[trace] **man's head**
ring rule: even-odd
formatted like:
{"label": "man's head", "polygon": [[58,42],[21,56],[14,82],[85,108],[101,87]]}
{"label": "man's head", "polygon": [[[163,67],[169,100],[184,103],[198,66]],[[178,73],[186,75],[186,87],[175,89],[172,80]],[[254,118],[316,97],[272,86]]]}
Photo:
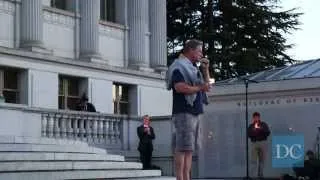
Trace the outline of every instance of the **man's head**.
{"label": "man's head", "polygon": [[80,101],[82,104],[86,104],[88,102],[88,98],[85,93],[84,93],[81,98]]}
{"label": "man's head", "polygon": [[149,115],[144,115],[143,118],[143,124],[149,126],[150,124],[150,119]]}
{"label": "man's head", "polygon": [[202,50],[203,42],[198,40],[192,39],[187,41],[186,41],[184,46],[183,51],[184,56],[188,58],[193,63],[198,61],[203,57]]}
{"label": "man's head", "polygon": [[315,158],[315,154],[312,152],[314,151],[308,150],[306,153],[307,158],[310,160],[316,159]]}
{"label": "man's head", "polygon": [[259,123],[261,121],[260,117],[260,113],[258,112],[254,112],[252,118],[253,116],[253,123]]}

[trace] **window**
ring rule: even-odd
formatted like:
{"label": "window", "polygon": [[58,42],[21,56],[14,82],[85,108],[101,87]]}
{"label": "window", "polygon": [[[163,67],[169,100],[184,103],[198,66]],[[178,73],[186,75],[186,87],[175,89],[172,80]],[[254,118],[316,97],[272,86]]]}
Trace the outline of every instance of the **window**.
{"label": "window", "polygon": [[100,0],[100,19],[104,21],[116,22],[115,21],[115,0]]}
{"label": "window", "polygon": [[3,96],[5,100],[6,103],[14,103],[16,104],[20,103],[19,92],[19,84],[18,86],[19,80],[19,70],[11,68],[4,68],[0,67],[0,96]]}
{"label": "window", "polygon": [[59,77],[59,109],[65,109],[76,110],[76,107],[79,102],[80,98],[79,86],[80,86],[80,78],[61,76],[63,77]]}
{"label": "window", "polygon": [[51,0],[50,2],[50,6],[54,8],[65,10],[67,10],[67,0]]}
{"label": "window", "polygon": [[118,84],[113,84],[113,100],[114,114],[129,114],[129,87],[128,85]]}

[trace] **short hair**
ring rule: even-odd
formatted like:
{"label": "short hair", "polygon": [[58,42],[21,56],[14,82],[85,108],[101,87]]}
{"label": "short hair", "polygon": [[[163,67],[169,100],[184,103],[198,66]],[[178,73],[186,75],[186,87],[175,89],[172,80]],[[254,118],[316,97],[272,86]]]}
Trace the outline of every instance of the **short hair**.
{"label": "short hair", "polygon": [[193,39],[189,40],[187,40],[184,45],[183,50],[184,53],[189,52],[187,51],[193,50],[197,48],[198,48],[198,47],[203,45],[203,42],[199,40]]}
{"label": "short hair", "polygon": [[309,149],[306,153],[307,156],[314,156],[314,152],[310,150]]}
{"label": "short hair", "polygon": [[260,113],[258,112],[254,112],[253,115],[253,117],[260,117]]}
{"label": "short hair", "polygon": [[81,99],[83,101],[88,101],[88,97],[87,97],[86,93],[83,93]]}

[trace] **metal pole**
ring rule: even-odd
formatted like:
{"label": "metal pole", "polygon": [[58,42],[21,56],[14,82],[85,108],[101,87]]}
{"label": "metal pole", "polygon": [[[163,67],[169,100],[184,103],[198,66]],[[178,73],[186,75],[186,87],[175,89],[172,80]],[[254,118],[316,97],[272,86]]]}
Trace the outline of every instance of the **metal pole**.
{"label": "metal pole", "polygon": [[249,156],[248,141],[248,120],[249,122],[248,117],[248,82],[249,84],[248,80],[245,80],[245,86],[246,90],[245,94],[246,98],[245,96],[246,100],[245,99],[246,107],[246,179],[249,179]]}
{"label": "metal pole", "polygon": [[317,153],[316,157],[317,157],[319,161],[320,159],[320,127],[318,127],[318,131],[316,140],[317,142],[316,141],[317,148],[317,152],[315,153]]}

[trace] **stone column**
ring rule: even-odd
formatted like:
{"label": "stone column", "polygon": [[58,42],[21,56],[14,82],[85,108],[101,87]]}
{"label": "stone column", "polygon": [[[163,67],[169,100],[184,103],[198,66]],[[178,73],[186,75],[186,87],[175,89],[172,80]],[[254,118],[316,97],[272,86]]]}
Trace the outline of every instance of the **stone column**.
{"label": "stone column", "polygon": [[145,12],[147,9],[147,5],[148,1],[146,0],[128,0],[128,7],[129,39],[129,66],[136,69],[146,69],[148,68],[148,64],[146,62],[146,37],[145,39],[147,27],[146,26],[147,18],[148,18],[146,13]]}
{"label": "stone column", "polygon": [[124,67],[128,67],[128,39],[129,35],[128,20],[128,0],[116,0],[116,18],[116,22],[122,25],[124,25],[124,44],[123,49],[124,47]]}
{"label": "stone column", "polygon": [[101,61],[101,57],[99,51],[99,30],[100,8],[100,0],[80,0],[80,17],[81,15],[80,24],[80,59],[88,61]]}
{"label": "stone column", "polygon": [[42,8],[42,0],[22,0],[21,3],[21,36],[20,47],[23,48],[33,51],[40,52],[44,52],[42,53],[49,52],[44,48],[43,41],[43,29]]}
{"label": "stone column", "polygon": [[151,67],[159,71],[165,71],[167,68],[167,39],[166,34],[167,36],[166,17],[166,0],[150,0],[149,3],[150,31],[151,35],[150,46],[150,61]]}

